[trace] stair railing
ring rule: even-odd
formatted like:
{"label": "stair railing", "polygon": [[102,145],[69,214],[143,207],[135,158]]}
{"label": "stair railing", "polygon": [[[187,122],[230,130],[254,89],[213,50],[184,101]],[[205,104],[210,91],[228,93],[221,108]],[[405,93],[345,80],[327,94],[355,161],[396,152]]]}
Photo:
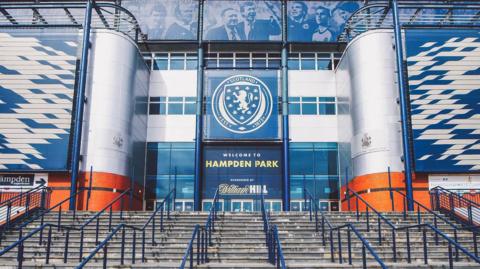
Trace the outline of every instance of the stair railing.
{"label": "stair railing", "polygon": [[[58,208],[57,221],[57,223],[60,223],[62,216],[62,207],[65,203],[69,202],[72,197],[75,197],[84,191],[83,189],[77,191],[74,195],[68,197],[49,208],[48,206],[49,200],[47,202],[44,207],[49,209],[47,209],[42,211],[41,213],[29,218],[25,221],[17,226],[14,227],[10,226],[10,229],[13,229],[19,231],[19,239],[21,238],[22,230],[31,223],[39,219],[39,217],[41,222],[40,227],[44,225],[44,219],[45,215],[49,213]],[[38,232],[40,232],[40,240],[39,240],[41,243],[43,236],[43,229],[42,229]],[[3,232],[0,235],[0,242],[2,241],[4,231],[7,229],[1,231]],[[0,256],[3,255],[4,251],[0,251]],[[74,214],[75,216],[75,212],[74,210]]]}
{"label": "stair railing", "polygon": [[[190,269],[194,269],[194,260],[196,260],[196,265],[204,264],[209,261],[208,256],[208,247],[213,245],[212,240],[212,234],[215,230],[215,221],[218,220],[218,204],[220,195],[218,187],[214,196],[211,208],[210,208],[208,217],[206,221],[204,226],[200,226],[199,224],[195,225],[192,235],[185,251],[179,268],[184,269],[188,260],[189,265],[188,265]],[[196,240],[196,251],[194,251],[194,246]],[[196,258],[194,258],[194,254],[196,254]]]}
{"label": "stair railing", "polygon": [[[477,237],[479,236],[480,232],[478,229],[478,226],[459,226],[454,223],[450,221],[445,217],[430,209],[416,200],[413,200],[414,205],[414,209],[413,213],[417,215],[416,216],[417,224],[422,224],[422,212],[428,213],[429,215],[433,217],[433,226],[438,230],[438,224],[439,220],[448,225],[453,229],[453,240],[458,243],[458,231],[467,231],[472,233],[473,247],[474,254],[478,257],[478,244]],[[405,220],[408,214],[406,208],[406,196],[407,195],[396,189],[392,191],[402,195],[404,207],[403,208],[403,217]],[[455,257],[458,261],[458,249],[455,248]],[[435,241],[438,242],[438,236],[439,235],[435,234]],[[416,213],[414,212],[416,208]]]}
{"label": "stair railing", "polygon": [[[452,239],[444,233],[440,231],[437,227],[433,226],[429,223],[424,223],[397,227],[389,220],[380,213],[356,192],[347,187],[349,193],[356,197],[356,212],[357,220],[359,220],[359,200],[369,209],[377,215],[378,225],[378,242],[380,246],[382,243],[381,220],[386,223],[390,228],[392,236],[392,245],[393,261],[397,262],[397,244],[396,236],[399,231],[405,231],[406,237],[407,262],[411,263],[410,231],[413,229],[417,229],[418,231],[422,231],[422,239],[424,259],[424,264],[428,264],[428,246],[427,231],[429,230],[434,233],[435,241],[435,249],[438,249],[440,236],[447,242],[449,261],[449,268],[453,269],[453,253],[452,248],[455,248],[455,261],[459,261],[459,250],[463,252],[468,257],[478,263],[480,263],[480,259],[458,243],[457,241]],[[367,226],[367,230],[369,230],[369,210],[366,210]]]}
{"label": "stair railing", "polygon": [[[147,229],[151,223],[152,234],[151,245],[156,246],[157,244],[155,240],[156,222],[155,217],[160,213],[160,231],[164,232],[164,218],[171,219],[170,212],[172,207],[169,205],[174,201],[175,197],[174,198],[175,189],[172,189],[167,195],[161,203],[157,204],[156,208],[141,228],[123,223],[122,223],[113,228],[109,234],[91,251],[87,257],[80,257],[80,262],[76,269],[82,268],[101,251],[103,251],[103,268],[106,269],[108,262],[108,245],[120,231],[121,233],[120,265],[125,265],[126,230],[130,230],[133,232],[132,239],[132,250],[131,263],[135,265],[136,261],[137,233],[141,235],[141,262],[145,263],[145,247],[147,243],[146,235]],[[165,213],[165,206],[167,211]]]}
{"label": "stair railing", "polygon": [[316,232],[319,232],[319,219],[318,214],[320,214],[322,241],[323,246],[326,246],[325,231],[325,225],[326,223],[329,234],[329,241],[331,262],[335,262],[335,251],[333,235],[335,230],[337,233],[338,255],[338,262],[343,265],[343,259],[342,244],[344,244],[343,240],[341,236],[341,232],[346,229],[347,235],[347,254],[348,264],[352,266],[352,243],[351,232],[362,242],[362,265],[364,269],[368,269],[367,264],[366,249],[370,253],[380,266],[384,269],[388,268],[376,252],[369,242],[365,239],[354,225],[350,223],[334,227],[331,224],[322,210],[320,210],[316,199],[311,194],[307,189],[304,189],[305,201],[309,201],[309,213],[310,221],[313,220],[312,216],[314,213],[315,219],[315,226]]}
{"label": "stair railing", "polygon": [[[13,220],[24,216],[29,217],[31,212],[39,209],[41,210],[46,208],[49,206],[50,190],[42,184],[25,192],[21,191],[19,195],[18,192],[13,192],[1,193],[0,196],[3,201],[0,202],[0,209],[1,213],[0,222],[0,242],[3,232],[11,227]],[[13,196],[8,195],[13,193]],[[3,200],[4,198],[9,198],[5,200]]]}
{"label": "stair railing", "polygon": [[261,194],[261,206],[263,223],[266,240],[266,244],[268,249],[268,261],[272,264],[278,269],[287,269],[286,264],[278,234],[278,230],[277,225],[270,225],[270,219],[269,212],[265,208],[265,201],[263,191]]}
{"label": "stair railing", "polygon": [[[18,240],[1,251],[0,252],[0,257],[16,247],[17,247],[17,254],[18,268],[22,268],[22,266],[24,259],[23,251],[24,243],[38,233],[39,234],[38,245],[44,245],[44,230],[48,229],[48,233],[46,245],[46,256],[45,260],[47,265],[49,263],[50,257],[52,234],[52,229],[56,229],[58,231],[66,231],[63,255],[63,262],[67,264],[70,244],[70,234],[74,231],[80,232],[80,259],[81,261],[83,250],[83,240],[84,228],[95,219],[97,219],[96,236],[98,240],[98,233],[99,225],[98,221],[101,214],[110,208],[109,223],[109,227],[111,227],[112,215],[112,208],[115,203],[124,196],[131,190],[129,189],[125,191],[111,202],[101,211],[88,220],[78,228],[64,225],[62,223],[62,206],[70,197],[61,201],[53,207],[42,213],[41,215],[34,219],[26,222],[17,228],[19,231],[19,235]],[[23,228],[39,217],[41,217],[41,221],[40,226],[23,237]],[[59,209],[56,223],[44,223],[44,218],[45,214],[58,207]],[[82,190],[79,190],[74,196],[78,195]],[[123,213],[123,205],[122,207],[121,216]]]}
{"label": "stair railing", "polygon": [[[431,203],[432,209],[439,211],[446,214],[451,218],[468,225],[473,226],[478,225],[480,221],[480,204],[456,193],[438,186],[430,190]],[[465,215],[458,211],[458,209],[466,209]]]}

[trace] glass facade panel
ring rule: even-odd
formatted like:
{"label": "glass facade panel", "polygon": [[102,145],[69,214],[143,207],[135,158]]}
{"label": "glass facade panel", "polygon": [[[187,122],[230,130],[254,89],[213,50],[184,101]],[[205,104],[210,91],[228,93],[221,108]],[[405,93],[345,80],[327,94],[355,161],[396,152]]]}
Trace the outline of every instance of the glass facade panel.
{"label": "glass facade panel", "polygon": [[317,107],[316,103],[302,103],[302,115],[316,115],[317,113]]}
{"label": "glass facade panel", "polygon": [[194,143],[169,143],[163,142],[161,143],[148,143],[147,147],[146,184],[146,199],[161,199],[165,197],[171,189],[176,188],[177,192],[177,199],[193,199],[194,183]]}
{"label": "glass facade panel", "polygon": [[337,143],[298,143],[292,142],[290,145],[290,186],[291,190],[290,194],[292,199],[303,199],[304,195],[303,190],[305,188],[318,199],[330,199],[334,200],[339,198],[338,167],[337,153],[338,155]]}
{"label": "glass facade panel", "polygon": [[171,115],[182,115],[183,113],[183,104],[181,103],[169,103],[168,106],[168,114]]}

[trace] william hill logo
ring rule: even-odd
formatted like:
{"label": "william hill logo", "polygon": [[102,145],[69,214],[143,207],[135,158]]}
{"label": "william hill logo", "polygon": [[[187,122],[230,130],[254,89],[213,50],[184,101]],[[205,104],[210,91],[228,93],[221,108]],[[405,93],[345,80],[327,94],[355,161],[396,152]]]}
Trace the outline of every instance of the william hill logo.
{"label": "william hill logo", "polygon": [[252,168],[250,167],[259,168],[279,168],[279,161],[277,160],[257,160],[253,161],[249,160],[206,160],[205,163],[205,167],[208,168]]}

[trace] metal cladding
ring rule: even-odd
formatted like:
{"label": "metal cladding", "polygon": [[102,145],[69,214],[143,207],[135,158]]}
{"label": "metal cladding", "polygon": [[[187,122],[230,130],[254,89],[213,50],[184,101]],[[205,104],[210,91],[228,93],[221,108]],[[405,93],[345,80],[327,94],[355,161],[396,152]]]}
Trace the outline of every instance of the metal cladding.
{"label": "metal cladding", "polygon": [[50,170],[63,171],[67,170],[67,161],[71,122],[72,104],[74,92],[76,61],[78,34],[77,30],[60,32],[29,29],[1,32],[0,35],[0,170],[11,171],[19,171]]}
{"label": "metal cladding", "polygon": [[[392,46],[392,32],[387,30],[377,30],[368,32],[358,37],[349,44],[339,67],[340,71],[338,74],[349,81],[349,85],[338,86],[347,89],[342,91],[346,98],[349,98],[351,123],[340,121],[339,132],[351,128],[351,136],[344,139],[351,143],[351,152],[353,172],[353,177],[375,173],[386,172],[387,167],[391,166],[392,171],[403,171],[399,118],[400,120],[399,109],[397,102],[398,93],[395,80],[395,55]],[[375,53],[365,53],[365,51],[375,51]]]}
{"label": "metal cladding", "polygon": [[406,31],[407,56],[411,106],[412,127],[416,170],[420,172],[464,172],[480,170],[480,110],[480,82],[478,78],[480,74],[480,70],[477,63],[480,56],[480,38],[478,38],[478,30],[469,30],[465,29],[452,31],[446,30],[437,30],[426,32],[422,30],[410,30]]}
{"label": "metal cladding", "polygon": [[112,31],[100,30],[93,32],[91,55],[89,62],[87,97],[88,99],[84,117],[85,125],[83,134],[82,149],[84,157],[82,171],[88,171],[91,166],[95,172],[104,172],[122,176],[129,177],[135,173],[137,180],[142,182],[144,174],[145,145],[147,126],[147,120],[146,116],[149,72],[136,46],[130,39],[123,35]]}

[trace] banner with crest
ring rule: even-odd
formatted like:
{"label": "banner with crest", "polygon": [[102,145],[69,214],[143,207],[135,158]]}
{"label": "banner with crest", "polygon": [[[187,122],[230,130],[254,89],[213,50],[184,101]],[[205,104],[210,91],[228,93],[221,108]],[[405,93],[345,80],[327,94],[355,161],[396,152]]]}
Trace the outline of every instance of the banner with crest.
{"label": "banner with crest", "polygon": [[205,89],[206,95],[206,109],[204,129],[204,139],[209,140],[275,140],[279,139],[278,95],[279,89],[279,78],[278,71],[268,70],[243,71],[221,70],[212,70],[205,73],[206,81]]}

